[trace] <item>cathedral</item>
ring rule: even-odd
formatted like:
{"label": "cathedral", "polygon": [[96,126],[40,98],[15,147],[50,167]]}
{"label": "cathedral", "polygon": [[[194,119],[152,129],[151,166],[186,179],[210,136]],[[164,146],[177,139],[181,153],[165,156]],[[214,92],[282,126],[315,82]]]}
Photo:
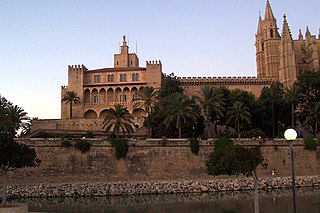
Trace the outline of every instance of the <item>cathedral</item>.
{"label": "cathedral", "polygon": [[[146,116],[146,112],[142,109],[134,109],[134,105],[137,101],[136,93],[141,90],[144,86],[151,86],[155,88],[159,88],[163,77],[161,60],[147,61],[145,67],[140,67],[138,55],[129,52],[129,47],[124,36],[119,53],[114,54],[114,67],[110,68],[94,69],[88,69],[83,65],[68,65],[68,86],[61,86],[61,100],[67,91],[75,91],[80,99],[80,103],[73,106],[73,119],[70,119],[68,105],[61,101],[61,119],[53,120],[41,120],[34,122],[32,132],[41,129],[51,130],[102,131],[102,123],[106,110],[113,107],[116,104],[120,104],[128,108],[129,112],[133,115],[136,128],[141,127]],[[259,15],[255,44],[256,48],[257,77],[177,77],[181,85],[187,95],[197,94],[202,86],[224,86],[229,89],[239,89],[251,92],[258,98],[263,87],[268,86],[274,81],[278,81],[282,83],[286,86],[290,86],[296,80],[300,73],[306,70],[319,71],[320,41],[320,31],[317,39],[316,35],[312,35],[307,27],[304,37],[300,29],[298,39],[293,39],[290,30],[286,15],[283,16],[283,23],[281,35],[278,31],[277,22],[272,10],[269,0],[267,0],[264,18]]]}
{"label": "cathedral", "polygon": [[283,17],[283,22],[281,36],[278,31],[277,21],[273,13],[269,0],[267,0],[264,20],[260,15],[259,17],[255,43],[256,49],[257,78],[272,78],[282,83],[286,86],[292,85],[301,72],[308,70],[309,71],[319,71],[320,41],[320,31],[317,39],[316,35],[312,35],[307,27],[304,37],[300,29],[298,39],[293,39],[292,37],[287,19],[285,15]]}

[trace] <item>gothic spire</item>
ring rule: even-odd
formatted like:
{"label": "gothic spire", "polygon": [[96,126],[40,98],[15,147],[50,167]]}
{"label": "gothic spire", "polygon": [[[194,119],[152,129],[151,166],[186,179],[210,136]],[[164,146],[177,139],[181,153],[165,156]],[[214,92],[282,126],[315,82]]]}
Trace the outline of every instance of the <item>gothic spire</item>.
{"label": "gothic spire", "polygon": [[311,36],[311,34],[307,25],[306,30],[306,34],[305,35],[306,37]]}
{"label": "gothic spire", "polygon": [[299,40],[303,40],[303,37],[301,29],[299,29]]}
{"label": "gothic spire", "polygon": [[272,19],[274,19],[273,11],[272,10],[269,0],[267,0],[266,5],[265,16],[265,20]]}
{"label": "gothic spire", "polygon": [[263,21],[262,20],[260,10],[259,12],[259,16],[258,25],[257,34],[260,34],[262,32],[263,28]]}
{"label": "gothic spire", "polygon": [[292,37],[288,23],[286,17],[286,16],[284,13],[283,20],[284,18],[283,22],[282,37],[287,37],[292,38]]}

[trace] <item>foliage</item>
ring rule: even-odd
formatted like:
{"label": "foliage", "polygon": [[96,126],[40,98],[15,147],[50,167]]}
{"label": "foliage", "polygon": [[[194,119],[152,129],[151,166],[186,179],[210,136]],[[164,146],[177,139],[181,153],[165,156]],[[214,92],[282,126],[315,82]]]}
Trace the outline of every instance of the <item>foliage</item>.
{"label": "foliage", "polygon": [[14,139],[17,130],[18,130],[24,125],[23,120],[25,120],[27,113],[21,108],[16,105],[14,105],[3,97],[0,96],[0,166],[1,172],[3,176],[3,196],[2,204],[5,205],[6,204],[7,178],[7,172],[20,168],[37,166],[40,162],[36,155],[35,149],[31,148],[24,144],[17,143]]}
{"label": "foliage", "polygon": [[133,119],[132,115],[129,112],[127,108],[119,104],[115,104],[117,105],[114,105],[114,109],[110,108],[106,111],[106,115],[103,122],[103,127],[107,133],[112,129],[112,133],[116,135],[118,139],[119,135],[121,131],[125,136],[126,132],[130,135],[133,131],[133,125],[134,127]]}
{"label": "foliage", "polygon": [[67,104],[69,103],[70,108],[69,111],[70,118],[73,118],[72,113],[72,109],[73,103],[75,104],[80,103],[80,97],[78,97],[76,92],[72,91],[67,91],[63,97],[61,101],[66,103]]}
{"label": "foliage", "polygon": [[147,115],[145,122],[145,124],[148,128],[148,138],[151,138],[151,133],[152,123],[150,117],[150,115],[154,110],[156,106],[161,108],[161,105],[159,104],[159,100],[157,99],[158,93],[159,92],[152,87],[146,86],[147,87],[143,87],[142,90],[141,90],[136,93],[137,97],[137,101],[133,107],[134,109],[138,109],[141,108],[146,111]]}
{"label": "foliage", "polygon": [[70,141],[68,140],[62,140],[61,143],[61,147],[67,148],[72,147],[72,145]]}
{"label": "foliage", "polygon": [[117,159],[123,158],[124,160],[126,156],[128,151],[128,141],[126,139],[122,138],[111,138],[110,140],[113,147],[114,147],[115,151],[115,155]]}
{"label": "foliage", "polygon": [[209,159],[206,161],[207,171],[209,175],[237,175],[242,174],[247,176],[251,176],[253,171],[255,171],[258,165],[266,166],[264,159],[261,153],[259,146],[251,148],[245,148],[244,146],[236,145],[232,143],[226,138],[219,138],[215,143],[214,147],[214,151],[209,155]]}
{"label": "foliage", "polygon": [[268,136],[273,138],[277,135],[279,136],[284,127],[288,126],[291,122],[291,117],[289,113],[286,113],[291,110],[291,105],[285,102],[284,95],[285,93],[283,84],[277,82],[273,82],[270,87],[266,86],[262,89],[259,99],[262,103],[263,110],[264,110],[267,116],[266,116],[264,121],[262,120],[263,124],[261,125],[261,129],[266,132]]}
{"label": "foliage", "polygon": [[168,96],[173,93],[181,93],[183,92],[183,88],[180,85],[180,83],[177,78],[174,74],[175,73],[172,73],[168,75],[164,77],[163,77],[160,90],[159,91],[159,96],[160,98],[164,98]]}
{"label": "foliage", "polygon": [[208,137],[211,138],[210,123],[211,125],[211,122],[217,123],[216,122],[219,118],[223,117],[224,103],[223,95],[221,91],[216,88],[207,86],[205,86],[200,88],[201,90],[199,91],[201,91],[199,95],[195,97],[196,99],[199,103],[201,107],[201,112],[205,120],[206,125],[208,129]]}
{"label": "foliage", "polygon": [[242,137],[245,138],[266,138],[266,134],[259,128],[255,128],[257,129],[253,129],[246,131],[242,132]]}
{"label": "foliage", "polygon": [[299,88],[301,97],[299,105],[303,108],[307,106],[311,103],[320,101],[320,72],[308,71],[303,71],[299,76],[299,77],[295,83]]}
{"label": "foliage", "polygon": [[310,150],[316,150],[316,147],[317,143],[315,139],[311,137],[309,137],[304,140],[305,149]]}
{"label": "foliage", "polygon": [[91,148],[92,144],[85,140],[77,140],[77,141],[74,146],[77,149],[81,151],[81,153],[85,153],[89,151]]}
{"label": "foliage", "polygon": [[199,149],[199,141],[195,138],[191,138],[190,140],[189,138],[190,146],[192,153],[196,154],[197,155],[198,155]]}
{"label": "foliage", "polygon": [[160,142],[158,142],[162,145],[160,146],[166,146],[168,142],[168,141],[164,136]]}
{"label": "foliage", "polygon": [[167,103],[166,108],[166,117],[164,120],[167,129],[171,124],[175,124],[175,128],[178,129],[179,137],[180,139],[182,135],[182,126],[189,122],[191,122],[195,123],[199,115],[194,109],[196,109],[196,103],[192,100],[191,100],[185,95],[178,93],[174,94],[172,94],[166,99]]}
{"label": "foliage", "polygon": [[316,103],[314,103],[312,102],[306,109],[303,114],[305,119],[304,118],[304,123],[308,124],[313,126],[313,129],[315,137],[317,137],[318,129],[318,127],[320,123],[320,101]]}
{"label": "foliage", "polygon": [[226,123],[228,124],[233,123],[236,128],[237,132],[238,138],[240,138],[240,125],[244,123],[245,122],[250,124],[251,122],[251,115],[249,111],[249,108],[245,106],[244,105],[242,102],[238,101],[236,101],[232,107],[229,107],[227,114],[228,121],[227,119]]}

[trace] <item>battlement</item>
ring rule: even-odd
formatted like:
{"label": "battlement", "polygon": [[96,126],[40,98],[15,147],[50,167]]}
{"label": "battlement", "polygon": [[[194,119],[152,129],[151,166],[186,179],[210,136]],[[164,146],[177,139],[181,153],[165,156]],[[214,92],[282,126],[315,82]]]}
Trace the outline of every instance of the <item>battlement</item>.
{"label": "battlement", "polygon": [[68,65],[68,70],[77,71],[81,71],[82,70],[87,71],[88,69],[82,64],[80,65]]}
{"label": "battlement", "polygon": [[60,87],[62,88],[60,89],[64,90],[68,90],[68,86],[64,85]]}
{"label": "battlement", "polygon": [[160,61],[157,60],[155,61],[146,61],[146,65],[161,65],[161,61],[159,60]]}
{"label": "battlement", "polygon": [[228,77],[222,76],[224,77],[179,77],[177,78],[180,82],[182,86],[185,85],[190,85],[188,84],[197,85],[207,84],[209,83],[213,85],[217,85],[236,84],[244,84],[242,85],[251,84],[261,84],[259,85],[266,84],[270,84],[276,79],[268,78],[259,78],[252,76],[248,76],[246,77],[242,76],[238,77],[234,76],[226,76]]}

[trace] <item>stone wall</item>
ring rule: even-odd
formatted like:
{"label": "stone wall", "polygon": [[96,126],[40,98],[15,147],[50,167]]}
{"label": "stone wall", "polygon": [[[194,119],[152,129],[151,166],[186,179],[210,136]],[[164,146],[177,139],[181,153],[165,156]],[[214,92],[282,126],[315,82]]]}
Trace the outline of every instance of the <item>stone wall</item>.
{"label": "stone wall", "polygon": [[[212,141],[200,141],[200,150],[198,155],[192,154],[187,140],[169,140],[167,146],[160,145],[159,140],[151,140],[143,141],[133,140],[129,142],[129,150],[126,159],[117,160],[113,149],[108,141],[100,139],[91,139],[92,146],[89,152],[83,153],[73,148],[62,148],[60,139],[22,139],[19,141],[29,145],[35,148],[38,156],[42,162],[40,166],[36,168],[26,168],[10,173],[9,178],[9,182],[22,184],[27,183],[65,183],[98,182],[135,181],[184,180],[205,180],[231,178],[228,176],[223,176],[213,177],[206,174],[205,162],[209,154],[212,150]],[[276,169],[276,177],[285,177],[291,175],[291,164],[289,152],[289,146],[285,140],[267,141],[265,142],[257,140],[240,140],[234,142],[248,146],[254,146],[263,142],[262,151],[268,162],[268,169],[258,168],[258,175],[261,177],[270,177],[272,169]],[[305,176],[320,175],[320,149],[318,146],[317,151],[308,151],[304,149],[303,142],[297,140],[294,147],[295,151],[295,168],[297,176]]]}

